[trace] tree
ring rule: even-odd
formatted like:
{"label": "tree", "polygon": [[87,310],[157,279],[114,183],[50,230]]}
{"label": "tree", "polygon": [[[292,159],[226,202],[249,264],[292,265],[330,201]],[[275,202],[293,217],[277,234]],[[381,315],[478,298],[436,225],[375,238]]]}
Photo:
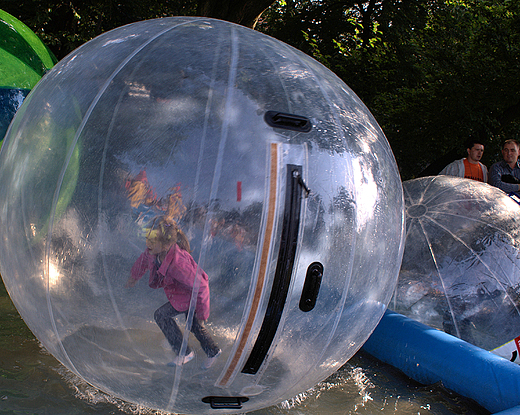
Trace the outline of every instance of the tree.
{"label": "tree", "polygon": [[[438,1],[427,9],[426,24],[413,31],[407,43],[413,52],[405,58],[412,66],[417,75],[414,82],[401,88],[393,93],[389,91],[376,111],[390,113],[381,122],[387,125],[386,118],[397,128],[385,130],[399,155],[403,177],[414,177],[437,157],[458,147],[465,156],[465,141],[471,137],[478,137],[486,142],[485,162],[489,165],[501,158],[498,149],[506,138],[518,138],[520,93],[518,77],[520,73],[520,39],[519,10],[517,2],[476,0],[472,1]],[[398,46],[398,42],[394,39],[391,44]]]}
{"label": "tree", "polygon": [[128,0],[124,1],[108,0],[73,0],[69,1],[53,0],[44,0],[40,1],[32,0],[9,1],[5,0],[0,4],[0,8],[16,17],[28,26],[46,43],[56,56],[60,59],[87,41],[102,33],[123,25],[142,20],[170,16],[202,16],[223,19],[253,28],[259,16],[275,0],[228,0],[224,1],[212,0],[203,0],[199,2],[192,0]]}
{"label": "tree", "polygon": [[[342,78],[360,97],[373,113],[385,132],[395,154],[403,179],[417,177],[438,158],[447,154],[463,156],[467,139],[473,136],[486,138],[485,163],[490,164],[499,158],[498,149],[505,138],[517,138],[520,125],[520,89],[518,84],[520,77],[520,18],[519,3],[506,0],[382,0],[354,1],[318,0],[296,1],[280,1],[262,16],[259,29],[293,45],[318,59]],[[430,171],[437,173],[444,165],[438,168]]]}
{"label": "tree", "polygon": [[221,1],[209,0],[202,0],[198,2],[197,9],[197,15],[216,18],[229,21],[234,22],[247,27],[254,28],[261,15],[270,5],[274,3],[274,0],[225,0]]}
{"label": "tree", "polygon": [[279,0],[264,10],[273,0],[223,0],[129,0],[125,2],[110,0],[40,0],[4,0],[0,7],[18,18],[36,32],[59,58],[101,33],[121,25],[144,19],[176,15],[203,15],[231,21],[251,27],[277,38],[309,54],[327,66],[358,94],[377,119],[392,146],[403,179],[413,178],[429,172],[435,174],[455,157],[465,156],[465,141],[473,135],[487,140],[483,161],[489,165],[500,158],[499,149],[505,138],[518,138],[520,122],[520,2],[508,0]]}

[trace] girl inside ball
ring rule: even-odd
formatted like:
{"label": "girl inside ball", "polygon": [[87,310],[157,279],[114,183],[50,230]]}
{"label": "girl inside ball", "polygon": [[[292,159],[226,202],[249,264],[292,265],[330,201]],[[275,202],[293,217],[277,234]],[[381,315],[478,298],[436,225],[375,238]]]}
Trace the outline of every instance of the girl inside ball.
{"label": "girl inside ball", "polygon": [[184,355],[180,354],[183,336],[182,332],[175,321],[174,317],[183,313],[188,321],[188,313],[193,291],[197,290],[195,312],[189,329],[195,335],[207,357],[201,366],[208,369],[217,358],[221,351],[204,326],[204,321],[208,319],[210,307],[210,297],[208,276],[197,264],[191,255],[189,242],[187,238],[174,221],[164,216],[160,216],[155,218],[146,230],[146,250],[141,254],[132,267],[131,274],[126,286],[133,287],[146,272],[150,270],[149,286],[154,289],[163,288],[169,301],[155,311],[154,318],[174,351],[177,355],[169,365],[182,365],[192,360],[195,355],[193,350],[187,345]]}

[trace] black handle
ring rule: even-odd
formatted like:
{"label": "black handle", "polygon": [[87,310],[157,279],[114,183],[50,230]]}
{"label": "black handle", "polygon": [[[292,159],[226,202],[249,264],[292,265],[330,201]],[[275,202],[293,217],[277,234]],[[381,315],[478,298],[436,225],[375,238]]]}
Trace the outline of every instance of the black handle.
{"label": "black handle", "polygon": [[309,132],[312,128],[312,123],[307,117],[291,114],[274,111],[267,111],[264,116],[265,122],[271,127],[303,132]]}
{"label": "black handle", "polygon": [[314,262],[308,267],[300,301],[299,306],[302,311],[307,312],[312,310],[315,306],[320,287],[324,269],[322,264],[318,262]]}
{"label": "black handle", "polygon": [[202,402],[209,403],[212,409],[242,409],[242,403],[247,402],[250,398],[239,396],[241,397],[221,396],[209,396],[202,398]]}

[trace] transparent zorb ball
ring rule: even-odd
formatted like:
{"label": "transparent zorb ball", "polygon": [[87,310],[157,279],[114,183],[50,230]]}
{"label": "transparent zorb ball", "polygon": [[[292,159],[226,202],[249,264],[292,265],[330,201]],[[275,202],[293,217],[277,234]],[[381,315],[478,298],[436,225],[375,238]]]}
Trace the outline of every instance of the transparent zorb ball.
{"label": "transparent zorb ball", "polygon": [[520,311],[519,307],[520,283],[520,206],[503,191],[490,185],[473,180],[447,176],[434,176],[403,182],[406,210],[406,238],[404,254],[396,292],[389,307],[398,312],[430,326],[444,331],[487,350],[493,349],[520,335]]}
{"label": "transparent zorb ball", "polygon": [[[89,42],[62,60],[32,92],[17,114],[0,156],[0,190],[1,272],[7,288],[22,317],[44,346],[64,365],[90,383],[125,400],[153,408],[185,413],[244,412],[272,405],[308,389],[341,367],[364,343],[381,318],[395,285],[402,256],[404,220],[402,187],[393,154],[374,118],[350,89],[331,72],[306,55],[270,37],[230,23],[204,18],[177,17],[136,23],[111,31]],[[179,231],[176,255],[191,255],[190,267],[208,278],[189,280],[187,269],[169,267],[166,276],[146,273],[132,288],[128,281],[133,266],[149,248],[146,241],[168,228],[156,224],[166,217]],[[173,319],[181,333],[177,355],[153,318],[168,301],[180,313]],[[186,327],[206,316],[197,307],[209,298],[209,313],[204,329],[222,352],[206,352]],[[157,257],[146,265],[157,269],[172,258],[156,264]],[[181,359],[185,365],[171,365]]]}

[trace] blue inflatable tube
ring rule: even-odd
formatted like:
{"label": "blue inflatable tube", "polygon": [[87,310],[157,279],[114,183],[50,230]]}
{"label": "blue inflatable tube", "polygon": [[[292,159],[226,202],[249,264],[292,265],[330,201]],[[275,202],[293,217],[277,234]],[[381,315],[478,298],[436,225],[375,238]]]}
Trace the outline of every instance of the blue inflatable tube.
{"label": "blue inflatable tube", "polygon": [[507,410],[496,413],[493,415],[516,415],[520,414],[520,406],[516,406],[516,407],[508,409]]}
{"label": "blue inflatable tube", "polygon": [[399,369],[411,378],[423,384],[432,384],[441,381],[445,387],[461,395],[474,400],[492,413],[505,411],[499,415],[520,414],[520,366],[507,360],[441,331],[422,324],[397,313],[387,310],[379,324],[362,348],[378,359]]}

